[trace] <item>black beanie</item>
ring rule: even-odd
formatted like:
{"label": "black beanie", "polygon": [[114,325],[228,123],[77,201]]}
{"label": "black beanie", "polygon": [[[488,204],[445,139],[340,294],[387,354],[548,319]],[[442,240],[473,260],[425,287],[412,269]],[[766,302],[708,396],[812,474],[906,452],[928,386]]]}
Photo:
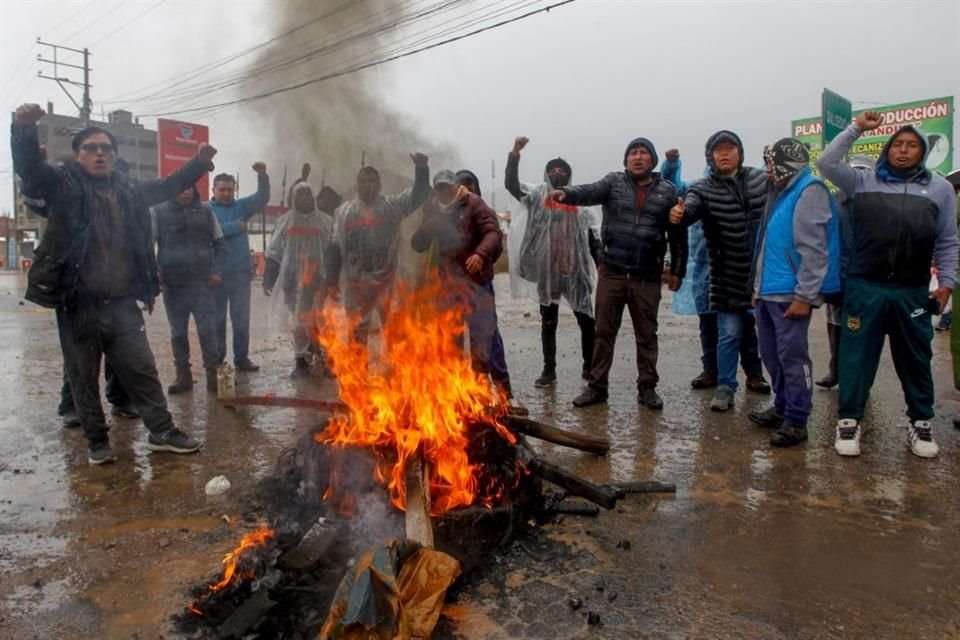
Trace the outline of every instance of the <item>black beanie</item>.
{"label": "black beanie", "polygon": [[626,167],[627,157],[632,149],[639,147],[643,147],[649,152],[652,157],[653,164],[653,168],[655,168],[659,162],[656,150],[652,142],[646,138],[642,137],[634,138],[627,146],[623,158],[623,163]]}

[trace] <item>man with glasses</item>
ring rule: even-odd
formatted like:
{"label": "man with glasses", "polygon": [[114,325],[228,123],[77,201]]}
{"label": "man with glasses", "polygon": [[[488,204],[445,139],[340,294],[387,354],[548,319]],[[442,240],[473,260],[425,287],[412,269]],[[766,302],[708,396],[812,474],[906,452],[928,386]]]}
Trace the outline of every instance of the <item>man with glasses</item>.
{"label": "man with glasses", "polygon": [[147,448],[184,454],[199,450],[201,443],[176,428],[168,411],[138,301],[151,311],[159,286],[148,207],[174,198],[210,170],[216,150],[208,145],[201,146],[196,157],[176,173],[162,180],[135,182],[115,171],[116,141],[109,132],[98,127],[87,127],[73,137],[74,160],[61,167],[52,167],[42,158],[36,124],[46,114],[37,104],[24,104],[16,110],[11,128],[11,142],[15,171],[49,204],[48,225],[29,277],[26,298],[56,310],[63,353],[78,413],[88,444],[90,464],[109,464],[117,458],[109,442],[108,431],[100,401],[98,384],[101,356],[113,367],[149,432]]}

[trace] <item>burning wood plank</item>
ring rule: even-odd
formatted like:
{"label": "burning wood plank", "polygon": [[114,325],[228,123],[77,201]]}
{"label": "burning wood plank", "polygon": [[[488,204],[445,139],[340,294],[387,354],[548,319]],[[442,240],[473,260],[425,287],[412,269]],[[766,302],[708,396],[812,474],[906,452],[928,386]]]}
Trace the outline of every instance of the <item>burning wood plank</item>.
{"label": "burning wood plank", "polygon": [[433,530],[430,515],[429,475],[428,468],[419,450],[416,455],[407,461],[406,474],[406,500],[405,525],[406,537],[419,543],[425,547],[432,548],[434,544]]}

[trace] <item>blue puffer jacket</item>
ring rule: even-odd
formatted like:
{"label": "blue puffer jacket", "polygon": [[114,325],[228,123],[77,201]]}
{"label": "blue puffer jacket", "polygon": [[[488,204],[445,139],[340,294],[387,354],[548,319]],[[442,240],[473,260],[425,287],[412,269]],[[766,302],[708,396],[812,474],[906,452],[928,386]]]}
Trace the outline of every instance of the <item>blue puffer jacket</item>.
{"label": "blue puffer jacket", "polygon": [[[759,295],[792,295],[797,287],[797,274],[801,267],[802,258],[796,247],[794,235],[794,215],[797,203],[807,187],[827,189],[825,182],[815,177],[807,167],[780,195],[770,211],[762,237],[764,241],[762,275],[759,290]],[[841,290],[840,271],[840,234],[837,208],[832,196],[830,202],[831,216],[827,228],[827,271],[820,288],[820,294],[835,294]]]}
{"label": "blue puffer jacket", "polygon": [[238,199],[229,205],[222,205],[213,200],[207,202],[216,216],[228,245],[228,252],[223,265],[223,275],[252,272],[252,266],[248,236],[246,229],[241,226],[241,222],[245,223],[257,213],[262,210],[269,200],[270,194],[269,177],[265,174],[258,174],[258,190],[252,195]]}

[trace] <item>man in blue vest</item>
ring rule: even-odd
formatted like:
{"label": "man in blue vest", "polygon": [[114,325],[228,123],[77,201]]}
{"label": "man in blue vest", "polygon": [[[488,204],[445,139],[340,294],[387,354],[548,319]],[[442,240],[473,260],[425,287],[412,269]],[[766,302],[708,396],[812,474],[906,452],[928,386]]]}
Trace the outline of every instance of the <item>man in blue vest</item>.
{"label": "man in blue vest", "polygon": [[207,203],[215,214],[227,243],[228,252],[222,271],[222,284],[215,289],[217,344],[221,361],[226,359],[226,324],[229,311],[233,334],[232,344],[234,364],[238,370],[252,372],[260,368],[249,359],[249,337],[252,267],[247,228],[248,221],[266,205],[270,196],[270,187],[266,164],[257,161],[252,168],[257,174],[258,185],[256,193],[236,200],[236,180],[231,174],[219,174],[214,179],[214,198]]}
{"label": "man in blue vest", "polygon": [[808,344],[808,333],[812,309],[824,303],[824,295],[840,292],[839,263],[839,224],[835,206],[824,182],[813,175],[809,167],[809,152],[802,143],[792,138],[783,138],[767,148],[764,153],[771,188],[758,239],[758,248],[753,266],[753,293],[761,358],[771,377],[774,396],[774,405],[765,411],[750,411],[750,419],[756,424],[774,429],[769,441],[773,446],[786,447],[795,445],[807,439],[807,423],[812,405],[812,366]]}

